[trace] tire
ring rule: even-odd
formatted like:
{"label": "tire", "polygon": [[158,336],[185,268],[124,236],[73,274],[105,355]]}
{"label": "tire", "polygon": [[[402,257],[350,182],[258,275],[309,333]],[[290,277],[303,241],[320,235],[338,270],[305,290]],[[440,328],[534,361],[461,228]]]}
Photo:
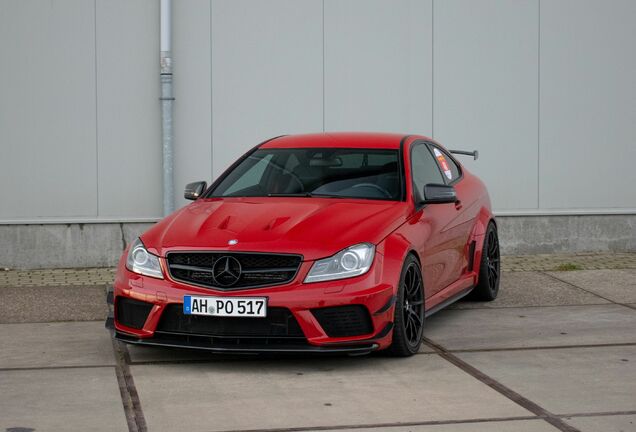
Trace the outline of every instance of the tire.
{"label": "tire", "polygon": [[497,229],[494,223],[490,222],[488,226],[484,240],[479,271],[478,282],[471,294],[470,299],[477,301],[491,301],[497,298],[499,287],[501,271],[500,270],[500,253]]}
{"label": "tire", "polygon": [[420,266],[415,257],[409,254],[406,258],[401,272],[394,311],[394,317],[393,338],[392,343],[387,351],[390,355],[402,357],[412,356],[419,351],[422,341],[424,314],[424,291]]}

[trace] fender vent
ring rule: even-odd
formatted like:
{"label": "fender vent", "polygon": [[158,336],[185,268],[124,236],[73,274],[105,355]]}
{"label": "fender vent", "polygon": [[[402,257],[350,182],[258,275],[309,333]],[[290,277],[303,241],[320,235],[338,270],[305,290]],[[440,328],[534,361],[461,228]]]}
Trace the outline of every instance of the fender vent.
{"label": "fender vent", "polygon": [[474,260],[476,244],[476,241],[473,240],[470,244],[469,246],[468,257],[468,271],[473,271],[474,265]]}

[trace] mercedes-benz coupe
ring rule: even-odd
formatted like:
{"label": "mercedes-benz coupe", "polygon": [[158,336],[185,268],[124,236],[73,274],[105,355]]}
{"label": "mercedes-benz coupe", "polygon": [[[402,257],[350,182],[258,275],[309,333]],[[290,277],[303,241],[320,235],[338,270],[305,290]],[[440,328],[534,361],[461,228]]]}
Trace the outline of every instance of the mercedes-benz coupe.
{"label": "mercedes-benz coupe", "polygon": [[497,228],[485,185],[452,155],[471,152],[451,151],[425,136],[371,133],[325,133],[275,137],[252,148],[208,187],[204,181],[187,185],[184,197],[194,201],[160,221],[127,247],[120,261],[110,299],[114,306],[114,337],[128,343],[204,349],[219,352],[344,352],[357,355],[384,349],[397,356],[409,356],[419,351],[426,317],[466,295],[485,301],[493,300],[498,294],[500,270]]}

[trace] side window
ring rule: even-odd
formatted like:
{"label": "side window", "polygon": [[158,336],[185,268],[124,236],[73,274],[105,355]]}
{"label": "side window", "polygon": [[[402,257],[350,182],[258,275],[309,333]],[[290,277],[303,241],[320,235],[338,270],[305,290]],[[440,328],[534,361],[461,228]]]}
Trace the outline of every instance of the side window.
{"label": "side window", "polygon": [[459,168],[455,162],[447,155],[448,154],[435,146],[432,146],[434,154],[443,173],[447,183],[451,183],[457,179],[461,176],[461,172]]}
{"label": "side window", "polygon": [[224,192],[222,196],[230,196],[235,193],[245,189],[259,185],[265,171],[273,156],[273,154],[269,154],[263,158],[258,158],[251,155],[249,158],[252,164],[250,168],[246,171],[244,175]]}
{"label": "side window", "polygon": [[417,144],[412,148],[411,155],[411,171],[416,194],[421,197],[424,185],[432,183],[444,184],[444,180],[436,162],[428,148],[425,144]]}

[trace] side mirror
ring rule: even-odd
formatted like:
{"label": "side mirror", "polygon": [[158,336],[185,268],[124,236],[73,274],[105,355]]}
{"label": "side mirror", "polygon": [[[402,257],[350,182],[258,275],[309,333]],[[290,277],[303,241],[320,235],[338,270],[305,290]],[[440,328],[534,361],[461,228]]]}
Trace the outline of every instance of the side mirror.
{"label": "side mirror", "polygon": [[207,188],[207,184],[204,180],[199,182],[195,182],[187,184],[184,193],[184,198],[188,200],[195,200],[199,198]]}
{"label": "side mirror", "polygon": [[423,204],[434,204],[451,203],[455,203],[457,200],[456,192],[453,186],[441,184],[428,184],[424,186],[423,191],[424,197]]}

